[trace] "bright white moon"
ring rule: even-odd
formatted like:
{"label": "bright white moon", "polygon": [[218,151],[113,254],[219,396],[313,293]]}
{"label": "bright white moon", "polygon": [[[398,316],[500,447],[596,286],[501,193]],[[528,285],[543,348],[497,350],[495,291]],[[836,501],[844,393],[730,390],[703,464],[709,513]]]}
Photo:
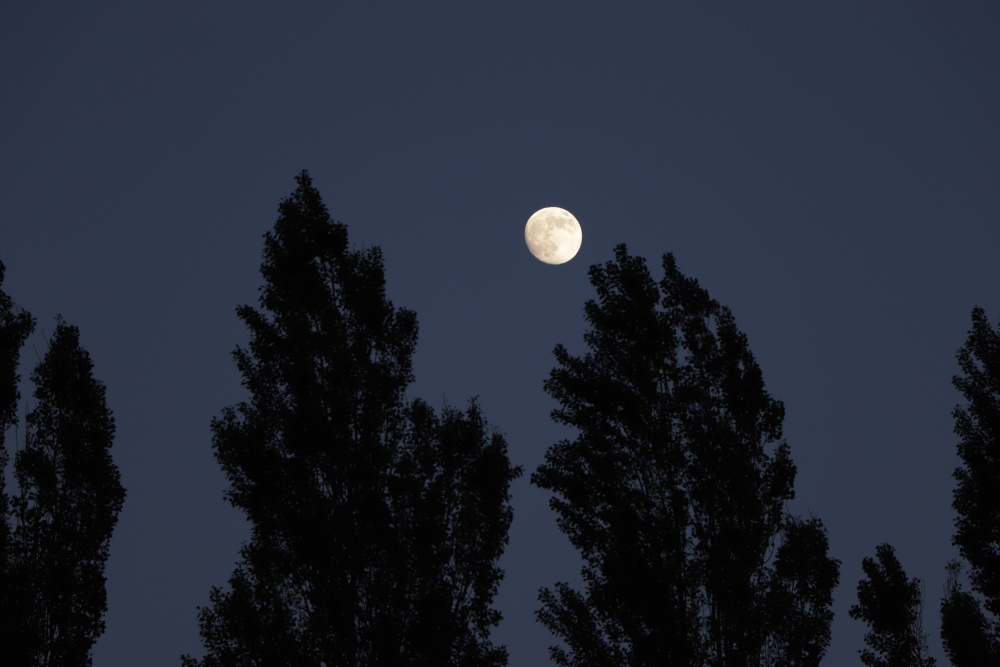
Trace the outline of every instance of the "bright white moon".
{"label": "bright white moon", "polygon": [[576,218],[570,212],[558,207],[547,207],[536,212],[528,219],[525,229],[525,241],[530,251],[537,259],[549,264],[562,264],[573,258],[580,249],[582,242],[582,229]]}

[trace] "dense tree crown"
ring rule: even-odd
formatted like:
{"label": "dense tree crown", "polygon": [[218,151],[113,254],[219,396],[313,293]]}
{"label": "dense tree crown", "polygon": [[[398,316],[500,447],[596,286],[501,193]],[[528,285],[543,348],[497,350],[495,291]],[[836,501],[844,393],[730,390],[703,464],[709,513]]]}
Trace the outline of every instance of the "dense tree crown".
{"label": "dense tree crown", "polygon": [[[48,350],[30,377],[34,385],[34,406],[27,414],[24,442],[14,458],[14,474],[19,492],[10,497],[0,488],[3,513],[0,613],[3,664],[21,666],[90,665],[92,645],[103,632],[107,604],[104,573],[110,539],[125,497],[110,451],[115,425],[105,400],[105,387],[92,376],[93,364],[88,353],[79,346],[79,330],[59,320],[49,343]],[[15,407],[18,399],[16,366],[20,348],[33,326],[32,318],[0,291],[0,381],[2,385],[2,416],[4,430],[15,422]],[[5,468],[8,458],[5,449],[2,460]]]}
{"label": "dense tree crown", "polygon": [[869,648],[860,651],[863,664],[869,667],[934,667],[937,661],[927,656],[926,636],[922,628],[923,593],[920,579],[908,579],[891,545],[883,544],[876,547],[876,558],[863,558],[862,566],[867,578],[860,581],[857,587],[858,603],[852,606],[849,613],[851,617],[865,622],[870,628],[864,639]]}
{"label": "dense tree crown", "polygon": [[952,381],[967,403],[954,409],[955,431],[959,437],[958,452],[962,465],[953,473],[957,483],[952,504],[957,514],[954,542],[967,566],[972,592],[963,590],[960,579],[961,563],[957,561],[950,566],[948,584],[942,604],[942,636],[947,654],[956,667],[1000,664],[1000,505],[1000,355],[1000,333],[990,325],[984,311],[977,307],[972,311],[972,326],[965,343],[957,353],[961,373]]}
{"label": "dense tree crown", "polygon": [[828,557],[826,532],[818,519],[800,520],[783,509],[792,496],[795,470],[782,434],[783,406],[766,392],[760,370],[729,310],[710,298],[705,290],[678,270],[672,254],[663,256],[663,279],[654,282],[643,259],[629,255],[625,246],[617,247],[613,261],[591,267],[590,277],[598,297],[585,303],[587,353],[576,357],[560,344],[555,350],[557,364],[544,386],[559,404],[552,417],[576,429],[577,437],[552,446],[531,481],[556,494],[551,501],[561,527],[584,558],[584,593],[562,583],[541,592],[540,620],[566,644],[551,650],[555,663],[568,666],[683,666],[817,665],[830,641],[831,593],[838,580],[839,562]]}
{"label": "dense tree crown", "polygon": [[417,338],[416,316],[386,299],[383,263],[379,248],[350,249],[346,226],[332,221],[308,174],[301,173],[296,191],[281,203],[277,223],[265,237],[260,308],[240,307],[237,313],[251,331],[250,347],[234,352],[250,400],[227,409],[212,423],[214,452],[229,481],[228,499],[248,517],[253,532],[227,590],[213,589],[211,606],[200,611],[201,632],[207,651],[200,665],[504,665],[507,651],[490,643],[489,633],[500,617],[491,606],[502,572],[497,566],[510,523],[509,484],[520,472],[509,464],[504,439],[490,429],[475,401],[464,411],[446,408],[440,416],[420,400],[408,404],[403,393],[412,379],[412,356]]}

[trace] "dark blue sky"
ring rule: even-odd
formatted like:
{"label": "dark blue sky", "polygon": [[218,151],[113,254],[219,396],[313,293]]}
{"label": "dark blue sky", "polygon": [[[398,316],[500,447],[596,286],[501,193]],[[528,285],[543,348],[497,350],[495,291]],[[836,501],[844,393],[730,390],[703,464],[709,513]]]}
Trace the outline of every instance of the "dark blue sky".
{"label": "dark blue sky", "polygon": [[[667,251],[734,313],[761,365],[770,391],[786,405],[785,433],[799,470],[794,512],[816,514],[829,528],[832,554],[843,561],[829,664],[855,664],[864,627],[847,617],[864,558],[882,541],[893,542],[909,574],[924,579],[931,653],[940,658],[938,610],[952,531],[954,360],[976,303],[1000,318],[1000,10],[994,2],[626,2],[197,2],[3,3],[0,10],[0,256],[7,266],[6,290],[51,332],[57,312],[79,327],[118,420],[114,453],[128,494],[108,561],[108,630],[94,650],[96,665],[176,665],[180,653],[200,654],[195,607],[229,576],[247,526],[221,496],[226,484],[210,450],[209,419],[244,396],[229,352],[248,338],[233,309],[256,300],[261,244],[299,170],[308,168],[334,217],[348,224],[353,242],[383,247],[391,299],[418,312],[421,328],[412,395],[460,406],[476,394],[489,420],[507,436],[513,461],[532,471],[550,443],[573,434],[548,420],[553,403],[542,391],[556,342],[582,352],[582,303],[593,294],[585,272],[622,242],[654,264]],[[513,666],[547,665],[550,635],[534,621],[537,587],[576,578],[577,558],[526,474],[514,487],[515,518],[498,603],[506,617],[495,637],[508,645]],[[546,205],[567,208],[581,221],[585,239],[578,257],[562,267],[537,262],[523,245],[527,216]],[[24,355],[24,377],[45,347],[38,334]]]}

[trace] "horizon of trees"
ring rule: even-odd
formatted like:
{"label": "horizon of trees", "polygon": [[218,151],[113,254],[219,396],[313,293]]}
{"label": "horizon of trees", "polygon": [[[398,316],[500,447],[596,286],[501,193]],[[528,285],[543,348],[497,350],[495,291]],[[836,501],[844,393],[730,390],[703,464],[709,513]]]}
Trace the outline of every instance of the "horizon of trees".
{"label": "horizon of trees", "polygon": [[[211,423],[213,451],[230,484],[225,498],[244,513],[253,529],[228,584],[208,591],[209,604],[196,612],[205,655],[180,657],[184,667],[234,665],[508,665],[507,650],[490,639],[502,615],[492,604],[504,574],[498,565],[512,524],[510,485],[523,471],[510,461],[504,436],[489,423],[475,397],[462,409],[405,399],[417,337],[417,315],[387,299],[381,250],[351,248],[345,224],[334,221],[305,170],[264,240],[259,305],[236,308],[251,341],[233,352],[249,400],[225,408]],[[596,297],[584,303],[586,353],[575,357],[560,343],[544,389],[559,403],[551,418],[576,429],[576,438],[552,444],[530,482],[551,492],[558,525],[584,559],[582,592],[560,581],[540,591],[537,618],[560,643],[549,648],[553,664],[569,667],[819,665],[830,643],[831,604],[840,573],[821,520],[792,516],[785,505],[794,495],[795,466],[782,432],[783,405],[768,393],[759,367],[731,313],[664,254],[659,279],[622,244],[610,261],[589,268]],[[88,665],[107,610],[104,570],[111,536],[126,495],[111,455],[115,423],[77,329],[60,319],[33,373],[34,406],[25,413],[23,441],[14,443],[13,489],[7,489],[8,429],[18,426],[20,351],[36,322],[2,290],[5,267],[0,261],[0,661],[5,665]],[[954,494],[956,559],[947,564],[948,582],[940,606],[944,654],[955,667],[1000,665],[1000,333],[977,305],[953,382],[966,401],[953,411],[960,459]],[[905,573],[892,544],[881,544],[866,558],[849,615],[869,627],[858,657],[868,667],[933,667],[923,629],[923,584]]]}

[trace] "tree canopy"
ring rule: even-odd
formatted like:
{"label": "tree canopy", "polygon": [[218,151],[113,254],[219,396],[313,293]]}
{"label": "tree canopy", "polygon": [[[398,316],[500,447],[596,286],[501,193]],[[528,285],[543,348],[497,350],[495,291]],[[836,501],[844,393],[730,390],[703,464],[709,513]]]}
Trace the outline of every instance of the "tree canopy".
{"label": "tree canopy", "polygon": [[862,662],[869,667],[933,667],[937,661],[927,656],[926,636],[922,628],[923,594],[920,579],[908,578],[891,545],[883,544],[876,547],[876,558],[863,558],[862,566],[867,578],[860,581],[857,586],[858,603],[852,606],[849,612],[851,617],[865,622],[870,629],[865,638],[868,648],[860,651]]}
{"label": "tree canopy", "polygon": [[1000,664],[1000,504],[1000,402],[1000,333],[990,325],[984,310],[976,306],[972,312],[972,327],[957,356],[961,374],[954,377],[953,382],[967,403],[954,409],[955,432],[959,437],[957,451],[962,463],[953,473],[957,483],[953,499],[953,507],[957,514],[953,542],[967,568],[972,591],[964,591],[961,580],[962,562],[957,560],[949,568],[948,584],[942,604],[942,636],[947,654],[956,667]]}
{"label": "tree canopy", "polygon": [[[5,658],[12,665],[90,665],[92,645],[103,632],[107,600],[104,572],[111,536],[126,495],[110,452],[114,434],[114,420],[106,404],[104,385],[93,377],[93,364],[88,353],[79,344],[79,329],[58,320],[47,350],[30,378],[34,385],[34,407],[27,412],[24,444],[15,454],[14,473],[19,493],[4,499],[3,581],[0,585]],[[32,327],[31,318],[23,311],[13,311],[8,296],[0,297],[4,348],[4,426],[13,422],[11,406],[17,399],[16,357],[18,349]]]}
{"label": "tree canopy", "polygon": [[551,649],[555,663],[566,666],[727,665],[815,665],[830,642],[831,593],[838,580],[839,562],[827,556],[827,533],[818,519],[798,519],[784,509],[793,494],[795,469],[782,434],[783,406],[765,391],[762,373],[729,311],[678,270],[673,255],[663,255],[663,279],[654,280],[644,261],[620,245],[613,260],[590,268],[590,278],[598,296],[585,304],[587,352],[576,357],[561,344],[554,349],[557,363],[544,387],[559,402],[552,418],[577,430],[576,438],[553,444],[531,482],[555,493],[551,501],[560,526],[583,557],[583,593],[562,582],[542,591],[539,618],[565,644]]}
{"label": "tree canopy", "polygon": [[351,249],[345,225],[333,221],[306,171],[299,174],[294,193],[280,203],[278,222],[265,236],[259,309],[243,305],[236,311],[251,333],[249,348],[237,348],[235,358],[250,399],[226,409],[212,424],[214,452],[229,481],[228,499],[245,513],[253,529],[227,590],[216,588],[198,618],[207,652],[203,659],[184,658],[187,665],[506,665],[506,650],[490,643],[489,632],[501,616],[491,606],[502,572],[497,566],[511,521],[508,486],[520,471],[510,465],[503,437],[491,429],[474,400],[465,411],[447,408],[439,415],[423,402],[406,400],[418,330],[414,312],[393,306],[386,296],[382,254],[378,248]]}

